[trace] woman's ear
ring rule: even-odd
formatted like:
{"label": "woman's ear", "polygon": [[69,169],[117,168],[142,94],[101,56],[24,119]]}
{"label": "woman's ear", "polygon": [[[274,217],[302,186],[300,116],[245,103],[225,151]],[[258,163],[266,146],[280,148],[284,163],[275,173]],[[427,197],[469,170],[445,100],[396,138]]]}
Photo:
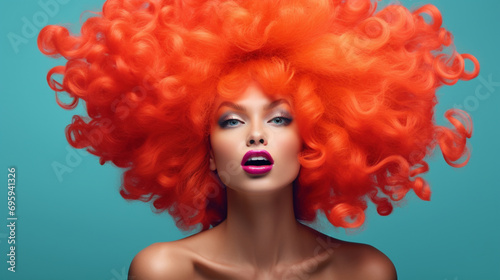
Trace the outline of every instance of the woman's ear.
{"label": "woman's ear", "polygon": [[210,150],[210,164],[209,166],[211,171],[215,171],[216,169],[215,161],[214,158],[212,150]]}
{"label": "woman's ear", "polygon": [[209,163],[209,167],[211,171],[215,171],[216,169],[215,161],[214,156],[214,154],[211,146],[210,139],[209,137],[209,158],[210,156]]}

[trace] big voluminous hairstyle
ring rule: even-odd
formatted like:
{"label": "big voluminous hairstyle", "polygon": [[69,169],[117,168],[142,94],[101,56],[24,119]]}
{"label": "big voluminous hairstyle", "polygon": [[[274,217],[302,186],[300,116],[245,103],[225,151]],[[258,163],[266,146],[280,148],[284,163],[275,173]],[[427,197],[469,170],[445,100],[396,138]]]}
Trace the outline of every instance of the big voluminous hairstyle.
{"label": "big voluminous hairstyle", "polygon": [[[71,34],[65,26],[50,25],[42,29],[38,38],[38,47],[44,55],[67,58],[66,66],[56,66],[48,72],[47,81],[56,94],[57,104],[66,109],[74,109],[80,99],[85,101],[88,117],[76,115],[66,129],[66,137],[73,147],[82,148],[99,157],[101,165],[108,161],[125,170],[120,193],[125,199],[151,201],[159,213],[167,209],[180,229],[190,230],[201,224],[202,231],[218,224],[226,218],[226,192],[218,176],[209,170],[209,134],[214,121],[214,105],[217,96],[236,96],[251,81],[257,81],[269,95],[284,94],[291,98],[304,146],[299,158],[302,170],[294,183],[294,208],[297,220],[314,221],[320,209],[335,227],[360,227],[364,222],[368,199],[375,204],[380,215],[390,215],[394,205],[412,189],[422,200],[429,200],[431,192],[425,180],[418,176],[429,169],[425,159],[439,145],[446,162],[453,167],[463,167],[470,157],[465,141],[472,136],[472,121],[466,112],[456,109],[448,110],[445,115],[454,127],[437,126],[434,120],[434,108],[437,103],[436,90],[441,86],[476,77],[479,71],[478,61],[471,55],[458,53],[453,46],[453,37],[442,25],[441,14],[435,6],[427,5],[411,11],[397,3],[378,10],[376,3],[368,0],[282,0],[278,1],[164,0],[107,0],[102,11],[84,21],[80,35]],[[58,97],[59,92],[67,92],[73,101],[69,104],[62,103]],[[464,71],[464,59],[472,60],[474,67],[472,71]],[[63,74],[62,83],[53,78]]]}

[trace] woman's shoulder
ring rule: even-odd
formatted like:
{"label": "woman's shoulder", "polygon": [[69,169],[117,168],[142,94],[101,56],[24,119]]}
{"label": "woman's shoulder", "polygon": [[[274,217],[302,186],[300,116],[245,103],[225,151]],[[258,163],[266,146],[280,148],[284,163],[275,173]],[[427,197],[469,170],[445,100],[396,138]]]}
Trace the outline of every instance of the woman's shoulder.
{"label": "woman's shoulder", "polygon": [[130,265],[128,276],[128,280],[138,280],[175,279],[192,279],[194,271],[193,265],[189,255],[183,247],[175,243],[177,242],[163,242],[159,243],[155,243],[141,250],[133,259]]}
{"label": "woman's shoulder", "polygon": [[149,246],[139,252],[132,261],[129,271],[129,280],[155,280],[174,279],[178,280],[185,279],[242,279],[242,275],[247,275],[249,271],[230,263],[223,263],[216,261],[211,257],[206,257],[208,248],[202,244],[211,242],[206,242],[207,234],[199,233],[193,236],[175,241],[156,243]]}
{"label": "woman's shoulder", "polygon": [[331,237],[318,231],[311,229],[316,236],[316,241],[317,245],[315,251],[316,253],[321,248],[323,252],[329,256],[327,263],[327,271],[325,275],[332,276],[333,278],[346,279],[381,280],[397,280],[396,270],[391,260],[382,252],[376,248],[367,244],[345,241]]}
{"label": "woman's shoulder", "polygon": [[[335,258],[336,262],[334,268],[341,272],[351,276],[355,275],[354,279],[379,280],[397,280],[397,275],[395,267],[392,261],[382,252],[373,246],[366,244],[342,241],[342,245],[336,249],[337,253]],[[351,279],[351,277],[347,277],[346,279]]]}

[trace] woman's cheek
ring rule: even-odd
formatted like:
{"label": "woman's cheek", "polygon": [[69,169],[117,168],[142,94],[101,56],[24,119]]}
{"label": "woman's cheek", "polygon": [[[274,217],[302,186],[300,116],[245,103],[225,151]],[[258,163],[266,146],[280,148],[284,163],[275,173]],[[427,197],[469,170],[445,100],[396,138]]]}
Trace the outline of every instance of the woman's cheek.
{"label": "woman's cheek", "polygon": [[230,178],[236,174],[241,171],[239,158],[238,151],[238,146],[235,139],[233,135],[218,135],[212,140],[217,145],[211,145],[214,151],[215,157],[215,161],[218,174],[222,182],[226,185],[230,184]]}
{"label": "woman's cheek", "polygon": [[277,143],[278,147],[283,147],[280,149],[291,155],[294,154],[298,153],[300,150],[300,136],[296,133],[293,131],[289,131],[291,132],[283,133],[279,134],[279,136],[275,138],[280,140]]}

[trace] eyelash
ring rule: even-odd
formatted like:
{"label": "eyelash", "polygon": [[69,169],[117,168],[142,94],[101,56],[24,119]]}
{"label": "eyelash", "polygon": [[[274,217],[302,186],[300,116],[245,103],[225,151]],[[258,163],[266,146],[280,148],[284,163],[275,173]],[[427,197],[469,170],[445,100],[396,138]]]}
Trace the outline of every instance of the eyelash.
{"label": "eyelash", "polygon": [[[287,117],[284,115],[279,115],[270,120],[280,119],[283,120],[283,123],[277,124],[279,125],[288,126],[292,121],[292,119]],[[234,121],[243,122],[239,120],[234,118],[230,118],[221,122],[220,125],[222,128],[235,127],[233,126],[228,126],[228,124],[230,121]]]}

